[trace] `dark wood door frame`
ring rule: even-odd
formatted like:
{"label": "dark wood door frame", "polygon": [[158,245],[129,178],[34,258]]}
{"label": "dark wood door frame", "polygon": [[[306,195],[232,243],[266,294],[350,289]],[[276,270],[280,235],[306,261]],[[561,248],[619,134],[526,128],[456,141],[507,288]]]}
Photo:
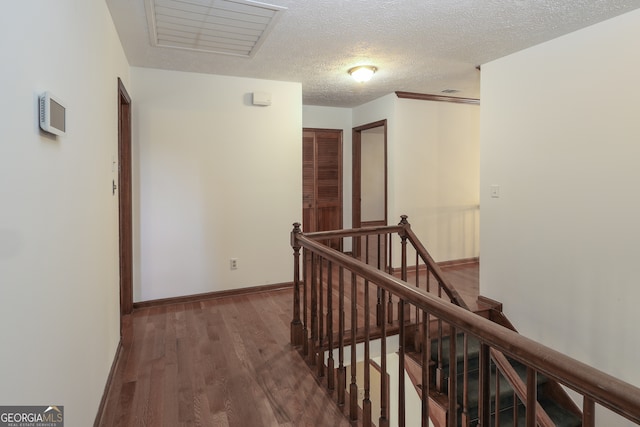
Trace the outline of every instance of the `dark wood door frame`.
{"label": "dark wood door frame", "polygon": [[133,309],[133,268],[132,219],[131,148],[131,99],[122,81],[118,77],[118,178],[119,200],[119,254],[120,276],[120,300],[121,334],[122,330],[123,317],[131,313]]}
{"label": "dark wood door frame", "polygon": [[352,141],[352,175],[352,225],[355,229],[361,226],[361,176],[362,170],[361,159],[362,131],[379,127],[384,127],[384,219],[384,223],[387,224],[387,144],[387,119],[375,122],[353,128]]}
{"label": "dark wood door frame", "polygon": [[[362,167],[361,163],[362,137],[361,133],[366,130],[380,127],[384,127],[384,223],[387,224],[387,185],[387,119],[382,120],[356,127],[352,129],[352,228],[358,228],[362,226],[361,197],[361,179]],[[355,256],[359,255],[360,248],[358,246],[355,238],[353,248]]]}

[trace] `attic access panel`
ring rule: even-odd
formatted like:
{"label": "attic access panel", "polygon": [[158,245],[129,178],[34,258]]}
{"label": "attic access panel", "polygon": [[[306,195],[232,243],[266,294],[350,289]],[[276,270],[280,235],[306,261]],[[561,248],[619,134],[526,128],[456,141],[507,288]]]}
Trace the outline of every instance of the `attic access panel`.
{"label": "attic access panel", "polygon": [[175,48],[244,57],[253,57],[286,8],[248,0],[146,0],[146,11],[151,42],[152,46]]}

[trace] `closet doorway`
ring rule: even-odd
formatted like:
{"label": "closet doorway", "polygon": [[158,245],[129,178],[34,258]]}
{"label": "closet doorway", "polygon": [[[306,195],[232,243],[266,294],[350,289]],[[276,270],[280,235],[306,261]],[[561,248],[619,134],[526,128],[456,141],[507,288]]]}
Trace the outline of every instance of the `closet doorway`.
{"label": "closet doorway", "polygon": [[[334,230],[342,228],[343,205],[342,200],[342,130],[322,129],[314,129],[304,128],[303,133],[303,231],[308,232]],[[341,250],[341,239],[334,239],[329,243],[336,249]]]}

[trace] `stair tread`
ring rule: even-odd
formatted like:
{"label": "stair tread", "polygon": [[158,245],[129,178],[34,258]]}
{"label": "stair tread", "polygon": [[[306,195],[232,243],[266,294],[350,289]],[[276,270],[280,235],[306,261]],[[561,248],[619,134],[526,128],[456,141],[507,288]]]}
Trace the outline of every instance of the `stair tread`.
{"label": "stair tread", "polygon": [[582,425],[582,421],[580,417],[564,408],[553,400],[544,396],[539,398],[539,402],[551,419],[555,422],[557,426],[568,427],[578,427]]}
{"label": "stair tread", "polygon": [[[480,344],[478,340],[472,337],[468,337],[468,348],[467,354],[469,359],[478,357],[480,350]],[[456,335],[456,357],[459,364],[464,358],[464,334],[461,333]],[[448,366],[448,360],[450,336],[446,336],[442,338],[443,366]],[[433,339],[431,345],[431,355],[432,359],[437,360],[438,352],[438,339]]]}
{"label": "stair tread", "polygon": [[[551,419],[557,427],[579,427],[582,423],[581,419],[575,415],[563,409],[553,402],[551,402],[555,407],[555,409],[550,409],[541,402],[541,404]],[[499,425],[514,425],[513,418],[513,407],[502,408],[499,413],[500,421]],[[517,425],[521,426],[526,424],[526,409],[523,404],[519,404],[517,412]],[[491,420],[491,425],[495,425],[495,413],[492,413]],[[477,417],[470,420],[473,421],[477,421]]]}
{"label": "stair tread", "polygon": [[[469,336],[467,350],[468,386],[467,385],[468,397],[468,416],[470,420],[477,420],[478,414],[478,401],[479,383],[478,385],[480,342],[476,339]],[[570,411],[562,407],[544,395],[544,386],[548,380],[546,376],[538,374],[536,379],[539,402],[556,425],[562,427],[577,427],[581,425],[581,419]],[[500,411],[500,425],[513,425],[513,416],[514,392],[508,380],[501,374],[500,379],[500,395],[499,399]],[[458,390],[458,412],[462,412],[462,398],[464,375],[463,371],[464,365],[464,334],[456,334],[456,361],[458,366],[456,382]],[[443,393],[447,393],[448,374],[449,368],[448,364],[449,345],[450,337],[442,337],[442,349],[443,359],[441,368],[445,379],[445,389]],[[522,381],[526,384],[527,367],[518,361],[507,358]],[[490,385],[491,395],[491,412],[495,413],[495,378],[496,366],[492,363],[492,377]],[[438,354],[437,339],[433,339],[431,345],[431,358],[430,365],[434,366]],[[518,425],[523,425],[526,414],[523,403],[518,401]],[[420,360],[415,354],[413,359]]]}

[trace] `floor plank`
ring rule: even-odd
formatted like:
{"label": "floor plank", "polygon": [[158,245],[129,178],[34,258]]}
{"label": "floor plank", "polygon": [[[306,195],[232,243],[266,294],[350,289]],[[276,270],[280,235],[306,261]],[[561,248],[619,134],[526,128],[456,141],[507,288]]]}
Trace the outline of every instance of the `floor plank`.
{"label": "floor plank", "polygon": [[[347,426],[352,425],[343,414],[347,408],[337,406],[334,396],[318,383],[297,349],[289,345],[292,298],[291,288],[274,291],[138,309],[125,322],[122,353],[108,392],[101,426],[227,426],[231,427],[292,426]],[[452,282],[467,304],[473,306],[477,304],[478,288],[478,263],[443,267],[445,274]],[[363,295],[358,294],[359,325],[363,325]],[[334,308],[338,308],[338,295],[335,291],[332,299]],[[345,290],[350,293],[350,277],[346,277]],[[350,307],[350,299],[347,295],[345,306]],[[348,309],[345,325],[350,325]],[[375,299],[375,286],[370,292]],[[339,284],[335,278],[334,289]]]}
{"label": "floor plank", "polygon": [[332,398],[316,381],[299,351],[289,345],[289,327],[292,297],[291,288],[267,293],[245,295],[197,302],[140,309],[133,313],[123,344],[122,358],[115,372],[108,395],[101,426],[227,426],[231,427],[262,426],[346,426],[350,424]]}

